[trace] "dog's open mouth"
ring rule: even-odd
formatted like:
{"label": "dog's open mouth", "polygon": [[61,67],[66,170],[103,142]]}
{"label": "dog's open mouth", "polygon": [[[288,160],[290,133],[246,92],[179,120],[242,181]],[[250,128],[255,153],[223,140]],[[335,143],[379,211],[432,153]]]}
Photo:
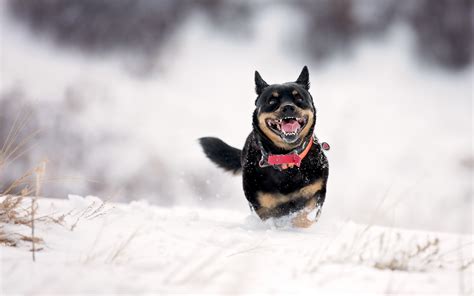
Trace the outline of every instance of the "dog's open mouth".
{"label": "dog's open mouth", "polygon": [[269,128],[281,137],[285,141],[290,143],[295,142],[298,138],[300,133],[305,126],[307,122],[307,118],[289,117],[285,117],[280,119],[267,119],[267,124]]}

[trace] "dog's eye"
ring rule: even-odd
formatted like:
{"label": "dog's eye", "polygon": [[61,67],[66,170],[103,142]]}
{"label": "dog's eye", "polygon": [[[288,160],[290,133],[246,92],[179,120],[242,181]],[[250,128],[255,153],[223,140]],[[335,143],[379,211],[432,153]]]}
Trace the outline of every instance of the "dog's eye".
{"label": "dog's eye", "polygon": [[294,97],[297,102],[302,102],[303,100],[303,99],[299,93],[297,92],[299,91],[293,90],[292,93]]}
{"label": "dog's eye", "polygon": [[277,99],[273,98],[270,98],[268,102],[269,105],[275,105],[277,103]]}

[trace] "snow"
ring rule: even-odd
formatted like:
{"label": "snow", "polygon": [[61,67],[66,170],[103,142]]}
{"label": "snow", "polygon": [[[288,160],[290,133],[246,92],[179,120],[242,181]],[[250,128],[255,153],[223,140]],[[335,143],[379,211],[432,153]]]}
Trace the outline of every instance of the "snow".
{"label": "snow", "polygon": [[[442,293],[472,293],[472,265],[461,271],[460,266],[472,260],[472,236],[450,233],[440,233],[356,224],[351,221],[337,221],[323,214],[317,224],[309,229],[301,230],[288,227],[278,227],[272,222],[263,223],[247,211],[184,207],[167,208],[154,206],[145,201],[106,204],[101,207],[97,197],[69,196],[69,200],[39,199],[39,215],[68,213],[63,226],[53,223],[37,223],[37,234],[45,240],[34,264],[31,259],[30,246],[26,243],[19,247],[0,247],[1,273],[0,292],[4,294],[138,293],[207,293],[230,294],[265,293],[287,294],[348,293]],[[9,229],[20,232],[29,231],[18,226],[8,225]],[[415,255],[417,248],[427,248],[426,252]],[[383,269],[390,264],[402,270]],[[72,232],[69,227],[77,222]],[[404,260],[406,254],[412,258]]]}

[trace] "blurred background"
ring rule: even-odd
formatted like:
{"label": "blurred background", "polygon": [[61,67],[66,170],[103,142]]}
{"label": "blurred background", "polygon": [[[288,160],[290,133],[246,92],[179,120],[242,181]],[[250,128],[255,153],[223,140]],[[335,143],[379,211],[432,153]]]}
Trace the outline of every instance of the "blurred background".
{"label": "blurred background", "polygon": [[63,198],[69,193],[98,196],[116,201],[146,200],[159,206],[193,205],[249,211],[241,186],[241,178],[222,173],[205,158],[196,140],[203,136],[217,136],[236,147],[242,147],[250,130],[254,99],[253,71],[258,70],[268,83],[295,81],[304,64],[309,66],[312,92],[318,112],[316,134],[320,140],[331,143],[329,188],[322,218],[441,231],[472,232],[474,158],[472,149],[473,7],[471,0],[320,0],[316,1],[146,0],[1,0],[0,4],[1,56],[0,79],[0,145],[5,142],[15,121],[26,122],[19,139],[31,139],[0,174],[0,190],[43,159],[48,160],[43,196]]}

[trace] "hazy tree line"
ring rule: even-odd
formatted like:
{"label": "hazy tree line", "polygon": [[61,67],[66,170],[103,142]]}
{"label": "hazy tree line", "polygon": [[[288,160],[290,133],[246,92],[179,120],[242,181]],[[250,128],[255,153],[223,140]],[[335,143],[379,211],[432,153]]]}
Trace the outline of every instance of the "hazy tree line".
{"label": "hazy tree line", "polygon": [[[91,52],[106,52],[112,50],[129,50],[144,54],[155,54],[190,14],[199,11],[226,30],[240,30],[247,24],[250,17],[258,17],[262,9],[276,2],[272,1],[193,0],[162,0],[158,1],[140,0],[34,0],[10,0],[9,8],[19,21],[26,24],[34,31],[52,36],[60,44],[76,46]],[[420,58],[451,69],[462,69],[472,61],[473,4],[470,0],[318,0],[282,1],[301,10],[304,16],[305,30],[297,43],[299,48],[303,47],[310,58],[322,60],[348,49],[356,41],[362,38],[375,38],[385,33],[393,23],[404,23],[412,29],[415,35]],[[298,20],[283,20],[293,22]]]}

